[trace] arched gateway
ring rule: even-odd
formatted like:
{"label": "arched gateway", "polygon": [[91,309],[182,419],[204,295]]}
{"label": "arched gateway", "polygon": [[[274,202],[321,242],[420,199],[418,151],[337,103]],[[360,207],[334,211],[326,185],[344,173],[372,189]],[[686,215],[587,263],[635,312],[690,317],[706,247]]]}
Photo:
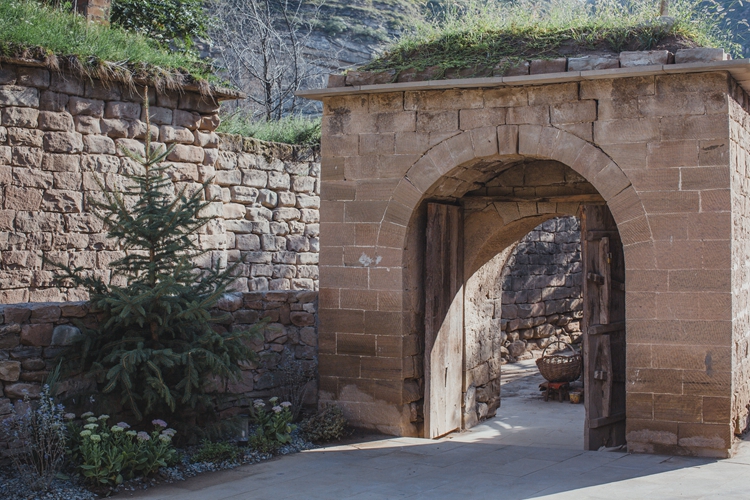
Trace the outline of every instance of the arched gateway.
{"label": "arched gateway", "polygon": [[468,291],[488,266],[502,266],[512,244],[542,221],[561,215],[582,215],[587,403],[587,446],[626,444],[633,451],[729,456],[736,436],[747,427],[750,384],[748,290],[750,286],[750,194],[748,96],[737,81],[750,80],[744,60],[717,63],[663,66],[502,78],[380,85],[311,91],[303,94],[324,101],[322,152],[319,358],[321,402],[337,401],[354,424],[398,435],[433,437],[475,423],[476,415],[469,393],[500,377],[491,347],[482,348],[471,336],[464,314]]}

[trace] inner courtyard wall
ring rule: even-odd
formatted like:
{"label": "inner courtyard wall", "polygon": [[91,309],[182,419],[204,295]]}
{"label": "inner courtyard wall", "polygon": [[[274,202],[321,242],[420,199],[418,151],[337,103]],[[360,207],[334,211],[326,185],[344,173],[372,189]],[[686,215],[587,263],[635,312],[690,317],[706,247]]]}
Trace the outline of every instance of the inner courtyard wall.
{"label": "inner courtyard wall", "polygon": [[[588,180],[612,211],[624,244],[626,264],[627,358],[627,442],[631,451],[724,456],[730,453],[735,429],[730,425],[732,312],[730,276],[731,212],[726,209],[729,190],[729,75],[723,72],[607,78],[549,84],[449,90],[409,90],[324,97],[322,158],[320,338],[321,400],[338,402],[354,424],[400,435],[420,435],[420,399],[414,400],[414,381],[421,390],[418,366],[424,355],[412,346],[422,335],[420,274],[431,264],[421,261],[425,200],[452,200],[482,186],[485,163],[525,158],[557,160]],[[495,211],[476,216],[477,238],[466,240],[467,277],[541,222],[556,215],[575,215],[576,203],[520,200],[495,204]]]}

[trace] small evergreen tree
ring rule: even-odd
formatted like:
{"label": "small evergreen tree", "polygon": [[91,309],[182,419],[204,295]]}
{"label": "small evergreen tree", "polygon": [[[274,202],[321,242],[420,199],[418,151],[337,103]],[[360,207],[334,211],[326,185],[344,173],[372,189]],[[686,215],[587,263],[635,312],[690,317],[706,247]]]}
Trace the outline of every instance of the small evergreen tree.
{"label": "small evergreen tree", "polygon": [[[110,265],[113,283],[125,280],[125,285],[106,284],[100,277],[80,269],[58,265],[61,277],[89,290],[91,306],[102,313],[103,319],[97,329],[85,329],[85,336],[72,350],[72,359],[80,370],[99,381],[101,392],[119,394],[121,403],[132,410],[136,417],[174,415],[177,419],[194,416],[196,407],[203,413],[212,411],[213,404],[208,390],[219,381],[237,379],[240,374],[239,361],[255,359],[255,353],[243,342],[258,333],[258,326],[248,331],[227,333],[218,323],[225,319],[213,316],[211,312],[232,281],[232,268],[221,269],[218,264],[210,270],[198,271],[193,260],[206,252],[196,247],[197,233],[211,219],[198,214],[209,202],[203,200],[204,189],[189,193],[183,188],[176,194],[167,173],[170,165],[163,163],[173,148],[153,148],[148,133],[145,142],[145,156],[123,148],[121,152],[135,161],[136,171],[124,176],[126,186],[113,192],[103,191],[103,201],[89,200],[94,215],[102,220],[109,236],[119,241],[126,255]],[[148,97],[144,101],[148,126]]]}

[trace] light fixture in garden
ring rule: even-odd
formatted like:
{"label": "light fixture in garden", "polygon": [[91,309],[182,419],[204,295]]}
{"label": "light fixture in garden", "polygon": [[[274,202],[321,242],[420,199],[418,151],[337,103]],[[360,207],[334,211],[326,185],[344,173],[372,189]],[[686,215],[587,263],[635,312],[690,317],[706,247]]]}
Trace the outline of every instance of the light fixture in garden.
{"label": "light fixture in garden", "polygon": [[239,433],[237,441],[237,446],[244,447],[248,446],[249,432],[249,422],[250,416],[247,414],[242,414],[238,416],[239,420]]}

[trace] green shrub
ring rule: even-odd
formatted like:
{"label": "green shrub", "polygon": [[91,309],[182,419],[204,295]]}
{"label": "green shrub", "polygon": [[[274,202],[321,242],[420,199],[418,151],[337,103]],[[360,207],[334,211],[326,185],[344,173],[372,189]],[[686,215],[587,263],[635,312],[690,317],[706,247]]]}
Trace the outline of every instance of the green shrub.
{"label": "green shrub", "polygon": [[211,78],[211,67],[193,55],[177,51],[162,49],[144,34],[128,32],[121,28],[87,23],[81,15],[40,3],[35,0],[0,0],[0,55],[12,57],[34,57],[54,62],[56,58],[74,59],[76,67],[92,77],[113,79],[116,75],[158,77],[168,81],[176,79],[174,72],[183,71],[199,79]]}
{"label": "green shrub", "polygon": [[203,440],[199,449],[191,458],[192,463],[205,462],[211,462],[218,463],[226,461],[235,461],[240,454],[240,449],[234,444],[225,441],[217,442],[212,442],[208,440]]}
{"label": "green shrub", "polygon": [[[165,415],[187,425],[201,424],[199,419],[212,420],[214,397],[223,382],[241,377],[239,361],[255,360],[255,354],[246,341],[256,336],[263,322],[248,329],[230,332],[216,325],[227,319],[227,314],[215,315],[212,310],[234,280],[234,267],[222,268],[218,261],[213,268],[196,271],[195,259],[209,252],[198,248],[197,234],[212,218],[201,213],[211,202],[203,199],[204,188],[187,192],[184,186],[176,191],[167,171],[174,167],[164,161],[173,148],[154,148],[147,134],[144,157],[123,147],[122,152],[132,159],[132,173],[123,175],[127,179],[122,190],[102,192],[102,200],[89,199],[94,215],[103,221],[108,237],[118,242],[126,255],[108,265],[112,273],[127,284],[109,284],[86,270],[58,265],[62,279],[69,280],[88,291],[91,303],[100,313],[102,319],[97,328],[87,328],[82,323],[83,338],[66,352],[71,369],[83,372],[98,382],[102,393],[115,395],[139,419]],[[144,110],[148,114],[148,105],[144,100]]]}
{"label": "green shrub", "polygon": [[322,442],[336,440],[346,436],[346,431],[347,421],[339,407],[334,405],[327,405],[313,416],[304,420],[300,424],[300,429],[305,438],[313,442]]}
{"label": "green shrub", "polygon": [[232,134],[236,134],[265,141],[312,146],[319,144],[321,135],[321,119],[292,116],[288,116],[276,121],[256,121],[249,115],[241,111],[222,116],[222,122],[217,131]]}
{"label": "green shrub", "polygon": [[167,423],[158,419],[153,421],[154,429],[151,433],[128,430],[130,426],[123,421],[108,428],[107,423],[108,415],[95,416],[89,413],[81,415],[87,422],[80,431],[76,426],[71,426],[71,431],[78,432],[77,449],[71,450],[71,454],[80,458],[79,468],[86,481],[95,485],[113,486],[121,483],[126,479],[154,474],[159,468],[174,465],[177,460],[177,453],[172,444],[172,438],[177,431],[167,428]]}
{"label": "green shrub", "polygon": [[111,19],[112,23],[125,29],[141,33],[157,41],[164,46],[171,44],[187,48],[192,46],[194,37],[206,36],[206,24],[208,19],[203,7],[203,0],[113,0],[112,4]]}
{"label": "green shrub", "polygon": [[282,446],[291,442],[291,433],[296,429],[295,425],[291,424],[292,420],[291,403],[287,402],[279,403],[277,397],[269,398],[269,402],[272,406],[271,410],[266,410],[266,404],[262,399],[257,399],[253,402],[252,411],[252,421],[255,426],[255,431],[250,435],[249,442],[252,447],[261,452],[272,452]]}

